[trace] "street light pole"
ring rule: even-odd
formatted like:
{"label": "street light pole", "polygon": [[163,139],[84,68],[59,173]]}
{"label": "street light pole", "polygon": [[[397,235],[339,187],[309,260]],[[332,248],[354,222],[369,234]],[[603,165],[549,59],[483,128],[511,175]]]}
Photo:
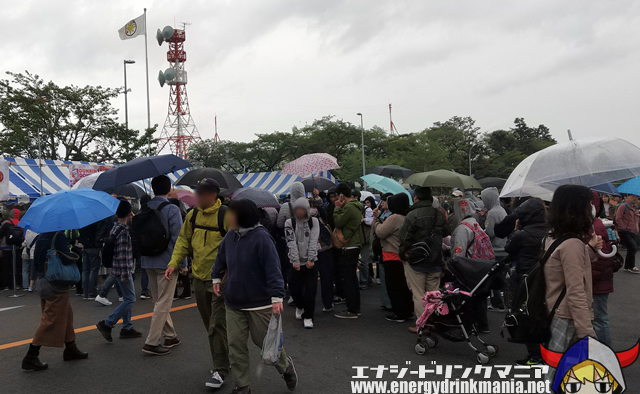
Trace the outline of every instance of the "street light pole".
{"label": "street light pole", "polygon": [[127,64],[133,64],[136,62],[132,60],[125,60],[123,61],[124,73],[124,86],[125,108],[125,123],[127,131],[129,130],[128,119],[128,100],[127,95],[128,91],[127,84],[127,67],[126,69]]}
{"label": "street light pole", "polygon": [[364,132],[363,121],[363,114],[361,113],[357,113],[358,116],[360,116],[361,124],[361,135],[362,155],[362,162],[363,176],[366,175],[365,156]]}

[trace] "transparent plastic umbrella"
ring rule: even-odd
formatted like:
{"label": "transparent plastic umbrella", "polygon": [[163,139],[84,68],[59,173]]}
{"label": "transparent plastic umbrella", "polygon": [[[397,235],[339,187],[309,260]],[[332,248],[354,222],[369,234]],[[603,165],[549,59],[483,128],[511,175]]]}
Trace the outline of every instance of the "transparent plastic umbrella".
{"label": "transparent plastic umbrella", "polygon": [[500,197],[512,197],[535,196],[546,200],[550,200],[556,188],[565,184],[575,184],[590,187],[616,181],[635,177],[640,175],[640,148],[627,141],[617,138],[608,138],[604,139],[587,139],[554,145],[535,153],[524,160],[516,167],[507,180]]}

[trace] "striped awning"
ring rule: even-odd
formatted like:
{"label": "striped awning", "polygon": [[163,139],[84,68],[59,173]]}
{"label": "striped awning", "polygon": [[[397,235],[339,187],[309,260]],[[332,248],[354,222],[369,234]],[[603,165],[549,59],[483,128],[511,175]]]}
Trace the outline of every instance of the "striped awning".
{"label": "striped awning", "polygon": [[[39,161],[35,159],[28,159],[5,157],[4,159],[10,162],[10,197],[17,197],[27,196],[32,197],[39,197],[41,194],[40,181],[40,168]],[[51,194],[61,190],[65,190],[69,188],[69,170],[61,161],[47,160],[42,160],[42,188],[43,194]]]}
{"label": "striped awning", "polygon": [[[269,191],[275,195],[282,198],[289,193],[289,189],[292,183],[303,178],[296,175],[283,174],[279,171],[275,172],[247,173],[235,175],[240,182],[245,187],[254,187],[264,189]],[[329,171],[316,174],[316,176],[326,178],[337,184],[337,181]]]}

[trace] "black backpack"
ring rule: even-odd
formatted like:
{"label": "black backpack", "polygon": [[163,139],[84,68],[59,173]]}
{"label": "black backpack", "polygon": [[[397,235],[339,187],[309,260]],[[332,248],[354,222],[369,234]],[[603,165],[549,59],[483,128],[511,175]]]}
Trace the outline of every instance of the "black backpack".
{"label": "black backpack", "polygon": [[11,224],[10,225],[5,236],[5,240],[7,245],[12,246],[21,246],[24,241],[24,228]]}
{"label": "black backpack", "polygon": [[113,268],[113,262],[117,240],[120,235],[125,229],[124,227],[120,227],[116,232],[105,239],[103,245],[101,254],[102,264],[105,268]]}
{"label": "black backpack", "polygon": [[[227,233],[224,227],[224,220],[226,212],[228,207],[224,205],[221,205],[218,211],[218,227],[198,225],[196,223],[196,219],[199,211],[198,208],[194,208],[190,221],[191,226],[193,230],[198,229],[202,229],[206,231],[220,232],[221,236],[224,238]],[[206,234],[205,236],[205,243],[206,241]]]}
{"label": "black backpack", "polygon": [[547,343],[551,336],[550,326],[557,309],[566,294],[566,286],[562,291],[550,313],[546,304],[546,286],[543,267],[553,253],[564,241],[574,238],[580,239],[577,235],[566,235],[555,240],[538,263],[524,276],[512,302],[512,306],[507,315],[503,324],[503,329],[506,328],[509,334],[511,342],[522,343]]}
{"label": "black backpack", "polygon": [[155,209],[149,208],[147,204],[143,205],[140,213],[133,217],[131,225],[131,232],[136,239],[142,256],[156,256],[161,254],[168,249],[170,241],[170,235],[163,221],[161,210],[168,205],[172,204],[169,202],[163,202]]}

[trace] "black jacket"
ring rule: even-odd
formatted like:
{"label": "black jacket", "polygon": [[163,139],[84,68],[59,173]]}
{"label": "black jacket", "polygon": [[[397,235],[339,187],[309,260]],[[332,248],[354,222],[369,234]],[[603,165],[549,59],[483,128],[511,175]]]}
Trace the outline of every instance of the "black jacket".
{"label": "black jacket", "polygon": [[[433,208],[431,199],[426,201],[418,201],[411,207],[401,228],[399,234],[400,241],[399,250],[400,257],[405,260],[405,255],[415,243],[425,241],[433,235],[436,245],[441,246],[443,237],[448,235],[445,215],[438,209]],[[410,266],[416,271],[430,272],[424,271],[435,267],[423,266],[420,264]],[[441,247],[436,252],[440,254],[442,253]]]}
{"label": "black jacket", "polygon": [[514,232],[505,247],[505,251],[509,254],[511,262],[515,265],[517,274],[519,278],[530,271],[540,259],[543,248],[542,242],[548,231],[545,215],[546,214],[544,205],[540,200],[534,199],[530,199],[517,208],[514,214],[519,221],[520,229]]}

